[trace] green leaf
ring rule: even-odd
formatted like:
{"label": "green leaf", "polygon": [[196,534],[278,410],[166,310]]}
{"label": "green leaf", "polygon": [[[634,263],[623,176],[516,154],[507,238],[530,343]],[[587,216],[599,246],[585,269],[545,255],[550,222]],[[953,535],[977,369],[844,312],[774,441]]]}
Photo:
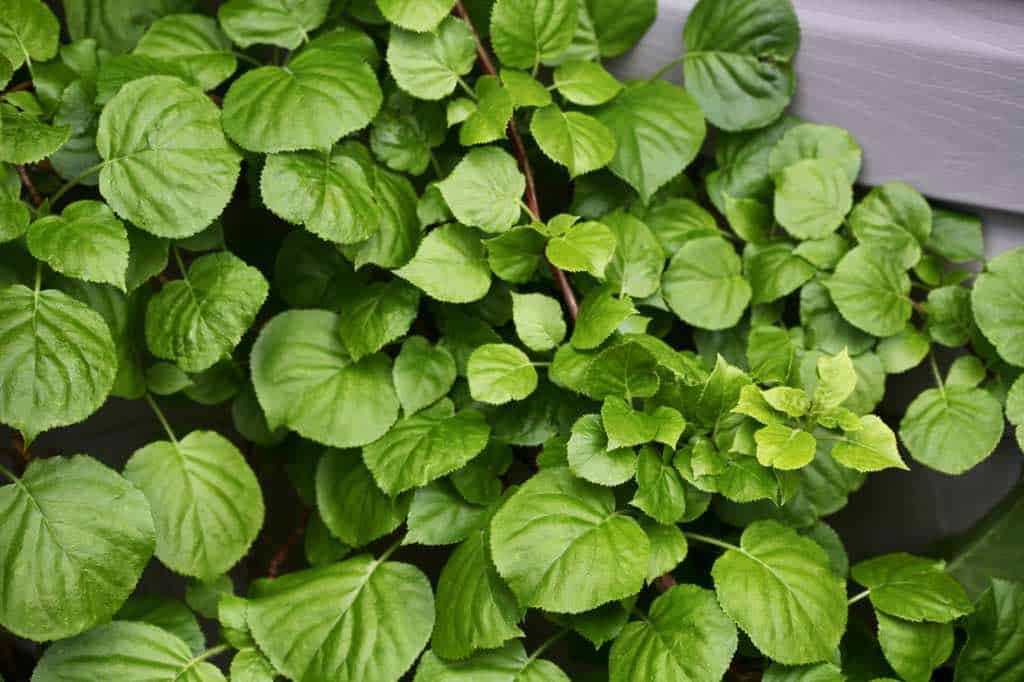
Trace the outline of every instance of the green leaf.
{"label": "green leaf", "polygon": [[689,14],[683,36],[686,49],[684,71],[687,87],[713,124],[727,131],[748,130],[764,127],[777,119],[788,105],[795,89],[795,77],[791,61],[800,46],[800,32],[796,14],[789,0],[702,0]]}
{"label": "green leaf", "polygon": [[400,420],[383,438],[363,448],[363,458],[380,488],[391,497],[405,490],[421,486],[460,468],[482,451],[488,442],[490,428],[479,411],[468,409],[456,413],[451,401],[443,400],[431,408]]}
{"label": "green leaf", "polygon": [[818,358],[816,365],[818,383],[814,393],[815,404],[824,408],[833,408],[843,404],[854,391],[857,385],[857,375],[853,364],[847,351],[845,349],[831,357],[823,355]]}
{"label": "green leaf", "polygon": [[909,406],[900,424],[900,436],[912,456],[918,461],[938,471],[949,474],[961,474],[991,456],[1000,441],[1005,428],[999,402],[985,390],[961,386],[948,386],[943,389],[933,388],[920,393]]}
{"label": "green leaf", "polygon": [[[601,423],[603,427],[603,432],[607,434],[607,445],[606,449],[611,450],[639,445],[653,441],[657,437],[661,420],[653,414],[648,414],[634,410],[630,403],[617,396],[607,396],[604,401],[601,410]],[[585,417],[580,420],[589,418]]]}
{"label": "green leaf", "polygon": [[912,326],[908,326],[900,333],[882,340],[877,347],[877,353],[884,366],[886,373],[891,374],[903,373],[919,365],[927,355],[930,348],[928,337]]}
{"label": "green leaf", "polygon": [[146,338],[149,349],[155,356],[176,362],[184,371],[199,372],[209,368],[232,351],[252,324],[268,293],[269,286],[262,274],[229,252],[224,251],[203,256],[192,263],[183,279],[167,283],[150,301],[146,313]]}
{"label": "green leaf", "polygon": [[204,618],[215,619],[219,617],[220,603],[233,596],[234,586],[231,577],[226,574],[207,582],[192,579],[186,580],[185,601],[191,609]]}
{"label": "green leaf", "polygon": [[370,144],[374,154],[390,168],[397,171],[406,171],[413,175],[422,175],[431,164],[433,149],[444,142],[446,134],[443,111],[440,105],[429,102],[419,102],[403,92],[394,91],[386,98],[384,106],[373,122],[370,138]]}
{"label": "green leaf", "polygon": [[460,77],[470,72],[476,60],[476,49],[472,34],[466,23],[454,17],[446,17],[434,31],[429,33],[417,33],[396,29],[392,31],[387,53],[387,60],[391,73],[399,87],[417,98],[428,100],[439,100],[449,95],[455,90]]}
{"label": "green leaf", "polygon": [[399,27],[418,32],[433,31],[452,9],[454,0],[376,0],[376,4],[386,19]]}
{"label": "green leaf", "polygon": [[230,666],[230,674],[231,682],[274,682],[277,672],[263,654],[256,649],[250,647],[239,650],[232,659]]}
{"label": "green leaf", "polygon": [[552,160],[566,168],[572,178],[605,167],[615,155],[616,139],[606,126],[591,116],[577,112],[564,112],[556,105],[552,104],[536,111],[532,118],[530,130],[541,150]]}
{"label": "green leaf", "polygon": [[190,86],[199,86],[188,75],[186,71],[173,62],[145,56],[144,55],[117,55],[106,60],[101,65],[95,87],[95,104],[102,106],[109,102],[128,83],[150,76],[171,76]]}
{"label": "green leaf", "polygon": [[597,288],[588,293],[579,309],[578,317],[570,341],[574,347],[585,350],[597,348],[628,318],[637,312],[628,297],[616,298],[614,291],[611,287],[606,286]]}
{"label": "green leaf", "polygon": [[154,235],[179,238],[196,234],[211,223],[222,211],[232,196],[238,175],[241,157],[226,140],[220,126],[220,110],[200,91],[168,76],[153,76],[130,82],[106,105],[101,114],[97,136],[97,148],[105,163],[100,173],[100,191],[111,207],[121,218]]}
{"label": "green leaf", "polygon": [[986,682],[1010,682],[1024,674],[1024,628],[1021,621],[1024,616],[1024,585],[999,579],[992,579],[991,586],[977,601],[974,614],[966,620],[967,641],[957,660],[955,682],[967,682],[975,680]]}
{"label": "green leaf", "polygon": [[599,278],[603,278],[606,269],[614,256],[617,244],[615,233],[603,223],[590,221],[575,224],[564,233],[549,239],[545,252],[550,262],[557,267],[572,272],[580,272],[585,271]]}
{"label": "green leaf", "polygon": [[774,190],[773,177],[770,168],[770,155],[776,145],[788,130],[800,124],[800,120],[790,116],[782,116],[774,123],[763,129],[740,133],[723,133],[718,140],[715,151],[718,170],[712,172],[707,179],[707,189],[709,196],[720,212],[726,208],[724,199],[727,194],[735,199],[748,199],[767,204],[772,198]]}
{"label": "green leaf", "polygon": [[[33,459],[22,478],[0,488],[0,510],[5,521],[0,530],[0,624],[17,636],[39,641],[68,638],[110,619],[133,590],[154,549],[154,528],[149,506],[143,494],[115,472],[88,456]],[[30,581],[33,589],[26,589],[21,581]]]}
{"label": "green leaf", "polygon": [[255,44],[270,44],[293,50],[309,39],[309,33],[321,25],[328,16],[330,0],[231,0],[219,8],[218,15],[222,27],[232,41],[245,48]]}
{"label": "green leaf", "polygon": [[408,496],[389,496],[380,490],[358,452],[329,450],[320,459],[315,473],[316,505],[325,525],[333,536],[352,547],[361,547],[393,532],[406,518],[410,501]]}
{"label": "green leaf", "polygon": [[617,247],[607,275],[608,282],[618,288],[621,295],[643,298],[653,295],[660,286],[662,273],[665,264],[666,256],[658,240],[646,224],[624,211],[616,211],[602,218],[602,223],[611,229],[616,237]]}
{"label": "green leaf", "polygon": [[1018,378],[1011,387],[1007,395],[1005,406],[1006,416],[1009,422],[1016,427],[1016,435],[1018,443],[1024,450],[1024,379]]}
{"label": "green leaf", "polygon": [[925,247],[953,262],[957,263],[983,259],[985,255],[981,220],[978,216],[944,209],[932,208],[932,230]]}
{"label": "green leaf", "polygon": [[971,291],[960,286],[944,286],[929,292],[927,301],[924,305],[927,316],[927,329],[932,340],[942,345],[955,348],[967,344],[975,330],[974,315],[972,311]]}
{"label": "green leaf", "polygon": [[829,160],[843,167],[851,184],[855,182],[860,172],[862,157],[862,150],[850,133],[843,129],[831,126],[811,124],[807,123],[796,126],[787,131],[772,150],[769,159],[769,170],[773,176],[799,161],[810,159]]}
{"label": "green leaf", "polygon": [[686,510],[686,499],[685,484],[674,467],[669,463],[664,462],[653,448],[647,447],[641,449],[637,463],[636,475],[638,490],[630,504],[640,509],[660,524],[672,525],[681,521]]}
{"label": "green leaf", "polygon": [[16,239],[22,235],[28,227],[31,220],[31,213],[27,204],[21,201],[20,196],[22,186],[20,177],[15,167],[0,164],[0,243]]}
{"label": "green leaf", "polygon": [[353,363],[344,349],[338,331],[339,315],[324,311],[295,311],[281,313],[264,326],[252,350],[251,364],[254,387],[271,429],[285,425],[306,438],[335,447],[357,447],[370,443],[386,433],[398,417],[399,403],[392,384],[390,362],[384,355],[376,354]]}
{"label": "green leaf", "polygon": [[211,90],[233,75],[237,67],[237,61],[232,51],[231,41],[221,31],[216,21],[212,18],[197,14],[176,14],[159,19],[153,23],[139,41],[134,51],[135,54],[172,61],[183,70],[205,90]]}
{"label": "green leaf", "polygon": [[[774,662],[765,672],[762,682],[846,682],[846,678],[838,667],[831,663],[823,663],[800,666],[783,666]],[[883,678],[872,680],[872,682],[886,682]]]}
{"label": "green leaf", "polygon": [[8,390],[0,391],[0,421],[22,432],[29,443],[40,433],[49,429],[82,421],[101,406],[112,388],[117,371],[116,349],[107,324],[101,316],[84,304],[58,291],[48,290],[36,292],[19,284],[0,289],[0,380]]}
{"label": "green leaf", "polygon": [[776,177],[775,218],[789,233],[800,239],[821,239],[833,233],[843,222],[852,205],[852,186],[844,168],[832,160],[806,159],[785,167]]}
{"label": "green leaf", "polygon": [[927,682],[932,679],[932,672],[948,659],[952,652],[954,643],[954,634],[953,625],[946,623],[915,623],[892,617],[882,613],[877,613],[879,643],[886,658],[903,680],[910,682]]}
{"label": "green leaf", "polygon": [[115,616],[115,620],[146,623],[157,626],[184,641],[192,653],[198,655],[206,648],[206,640],[195,614],[182,602],[176,599],[156,596],[133,596],[127,600]]}
{"label": "green leaf", "polygon": [[499,277],[511,283],[524,283],[530,280],[542,260],[547,240],[538,232],[530,228],[516,228],[486,241],[490,269]]}
{"label": "green leaf", "polygon": [[874,415],[860,416],[860,428],[854,431],[850,431],[838,439],[831,451],[832,457],[845,466],[864,472],[877,471],[889,468],[909,469],[900,457],[895,435],[889,427],[881,419]]}
{"label": "green leaf", "polygon": [[705,138],[706,129],[702,112],[691,94],[681,88],[660,80],[651,82],[638,82],[630,84],[613,100],[596,111],[594,116],[612,132],[617,142],[616,153],[609,166],[612,172],[636,189],[646,204],[656,191],[684,170],[696,156]]}
{"label": "green leaf", "polygon": [[558,66],[553,74],[554,86],[565,99],[575,104],[583,106],[595,106],[603,104],[611,100],[622,91],[623,85],[616,79],[599,63],[581,60],[571,60]]}
{"label": "green leaf", "polygon": [[744,270],[752,290],[752,304],[768,303],[793,293],[816,274],[816,268],[803,258],[796,254],[790,245],[777,243],[765,245],[748,244],[743,253]]}
{"label": "green leaf", "polygon": [[615,641],[609,655],[609,679],[613,682],[638,682],[652,680],[683,680],[695,682],[716,682],[724,677],[738,645],[736,627],[722,611],[713,592],[694,585],[680,585],[672,588],[657,598],[651,605],[647,618],[630,623]]}
{"label": "green leaf", "polygon": [[945,562],[910,555],[905,553],[895,553],[867,560],[852,567],[852,579],[868,589],[872,605],[880,612],[914,622],[926,621],[943,623],[952,621],[971,612],[972,606],[962,587],[945,570]]}
{"label": "green leaf", "polygon": [[466,118],[460,130],[459,141],[464,146],[478,145],[505,139],[509,122],[512,117],[514,106],[511,94],[505,90],[497,76],[486,75],[479,78],[476,83],[475,90],[477,98],[475,110]]}
{"label": "green leaf", "polygon": [[559,667],[550,661],[529,656],[520,642],[511,642],[499,649],[481,652],[468,659],[461,661],[444,662],[431,651],[425,653],[418,667],[414,682],[470,682],[476,680],[486,680],[486,682],[569,682],[569,679]]}
{"label": "green leaf", "polygon": [[432,346],[424,337],[412,336],[405,341],[395,361],[393,369],[393,379],[396,392],[404,413],[408,416],[435,402],[448,393],[456,379],[456,364],[450,352],[439,346]]}
{"label": "green leaf", "polygon": [[902,332],[912,313],[912,303],[909,297],[911,285],[909,278],[890,251],[881,250],[871,246],[862,245],[849,252],[840,262],[833,277],[827,280],[826,285],[836,306],[844,319],[859,329],[879,337],[886,337]]}
{"label": "green leaf", "polygon": [[[462,541],[469,537],[489,520],[488,509],[470,502],[463,498],[453,484],[448,481],[437,481],[416,489],[412,496],[407,522],[408,531],[402,544],[420,544],[430,546],[451,545]],[[468,467],[461,470],[467,471]]]}
{"label": "green leaf", "polygon": [[126,275],[126,283],[128,291],[133,291],[139,288],[147,281],[165,270],[167,265],[169,256],[168,241],[164,239],[152,236],[148,233],[129,226],[127,230],[130,247],[128,268]]}
{"label": "green leaf", "polygon": [[602,419],[598,414],[581,416],[573,425],[567,448],[569,468],[574,475],[582,479],[599,485],[612,487],[623,484],[635,475],[637,464],[637,458],[633,449],[620,447],[613,448],[606,435],[602,426]]}
{"label": "green leaf", "polygon": [[537,388],[538,381],[537,372],[528,356],[516,347],[508,344],[494,343],[480,346],[470,355],[467,368],[470,392],[474,400],[490,404],[499,405],[526,398]]}
{"label": "green leaf", "polygon": [[66,680],[70,682],[82,682],[108,676],[126,682],[224,682],[226,677],[214,665],[193,655],[186,643],[174,635],[154,625],[135,622],[113,622],[98,627],[75,638],[56,643],[47,650],[32,676],[38,680]]}
{"label": "green leaf", "polygon": [[388,172],[378,166],[366,171],[374,197],[381,209],[381,220],[379,228],[367,241],[351,245],[343,249],[346,256],[358,268],[370,263],[386,268],[396,268],[409,262],[421,241],[421,230],[417,215],[417,202],[416,191],[408,179],[398,174]]}
{"label": "green leaf", "polygon": [[382,682],[399,679],[411,666],[429,639],[434,623],[434,605],[429,580],[416,568],[406,564],[376,560],[368,555],[361,555],[330,566],[297,572],[258,585],[257,596],[249,601],[248,621],[258,647],[285,676],[306,682]]}
{"label": "green leaf", "polygon": [[490,288],[491,278],[482,242],[473,230],[460,224],[449,224],[434,229],[424,238],[412,260],[393,273],[410,282],[436,300],[452,303],[466,303],[476,301],[484,297]]}
{"label": "green leaf", "polygon": [[604,603],[633,595],[642,588],[647,569],[649,543],[641,528],[630,518],[615,513],[613,491],[575,478],[564,468],[543,469],[518,489],[495,515],[491,525],[491,548],[497,569],[521,604],[559,613],[578,613],[592,609]]}
{"label": "green leaf", "polygon": [[1009,363],[1024,367],[1024,341],[1020,332],[1024,324],[1024,304],[1019,297],[1024,283],[1024,248],[1015,248],[1000,255],[988,262],[984,273],[978,276],[972,292],[972,303],[975,319],[984,336],[993,344],[1001,357]]}
{"label": "green leaf", "polygon": [[579,21],[572,45],[567,54],[580,59],[595,59],[599,57],[614,57],[625,53],[639,41],[654,22],[657,14],[657,0],[578,0]]}
{"label": "green leaf", "polygon": [[359,289],[357,298],[354,291],[340,301],[338,309],[341,321],[340,328],[341,339],[353,361],[357,361],[366,356],[374,353],[406,334],[417,315],[420,296],[416,288],[400,280],[392,280],[385,283],[375,283]]}
{"label": "green leaf", "polygon": [[913,188],[903,182],[889,182],[872,190],[857,206],[849,216],[849,224],[858,241],[899,254],[903,265],[908,267],[917,263],[921,256],[921,246],[925,244],[932,230],[932,212],[926,200]]}
{"label": "green leaf", "polygon": [[840,260],[849,250],[851,245],[844,237],[838,234],[833,234],[819,240],[807,240],[800,243],[796,248],[794,252],[821,270],[833,270]]}
{"label": "green leaf", "polygon": [[512,156],[497,147],[484,147],[469,151],[447,178],[437,185],[457,220],[463,224],[479,227],[488,232],[503,232],[517,222],[521,214],[520,200],[526,187],[524,178]]}
{"label": "green leaf", "polygon": [[269,153],[307,149],[327,149],[347,134],[365,128],[380,110],[384,98],[373,70],[360,56],[341,53],[335,50],[311,47],[302,51],[284,67],[266,66],[251,70],[234,82],[224,97],[223,114],[224,131],[245,150]]}
{"label": "green leaf", "polygon": [[513,318],[517,335],[524,345],[535,351],[545,351],[557,347],[563,340],[566,333],[566,326],[560,303],[551,297],[541,294],[519,294],[512,292]]}
{"label": "green leaf", "polygon": [[156,441],[136,451],[125,466],[125,477],[140,489],[149,501],[156,527],[156,556],[173,571],[209,580],[228,571],[245,555],[263,525],[264,507],[259,483],[243,456],[231,442],[213,431],[194,431],[179,441]]}
{"label": "green leaf", "polygon": [[759,463],[764,466],[782,470],[789,470],[800,469],[808,464],[814,459],[817,442],[812,434],[799,429],[793,429],[781,424],[771,424],[758,430],[754,435],[757,446],[756,455]]}
{"label": "green leaf", "polygon": [[433,651],[447,659],[464,659],[479,649],[491,649],[500,646],[511,639],[524,636],[523,632],[517,625],[521,615],[515,596],[501,580],[492,563],[486,529],[474,532],[452,553],[441,572],[437,587],[436,604],[436,624],[431,643]]}
{"label": "green leaf", "polygon": [[113,284],[124,291],[129,255],[129,244],[125,227],[105,204],[95,201],[79,201],[67,206],[60,216],[53,215],[42,218],[31,225],[27,237],[27,243],[30,253],[36,258],[44,261],[53,269],[63,274],[88,281]]}
{"label": "green leaf", "polygon": [[51,10],[41,0],[9,0],[0,12],[0,55],[9,62],[13,70],[17,70],[25,62],[44,62],[54,57],[57,53],[60,30],[59,22]]}
{"label": "green leaf", "polygon": [[663,201],[652,203],[638,216],[656,236],[665,254],[673,254],[687,241],[695,238],[718,235],[719,231],[715,218],[703,207],[691,200],[682,198],[670,198]]}
{"label": "green leaf", "polygon": [[773,521],[759,521],[744,529],[739,548],[727,550],[714,564],[712,572],[719,601],[724,609],[750,637],[757,648],[773,660],[787,664],[802,664],[831,659],[846,627],[847,607],[844,581],[831,573],[827,554],[812,540],[799,536],[796,532]]}
{"label": "green leaf", "polygon": [[[98,164],[100,159],[95,143],[100,112],[95,103],[95,86],[84,79],[80,79],[67,86],[61,95],[53,120],[55,127],[70,127],[70,136],[60,149],[54,152],[50,157],[50,162],[61,176],[69,180],[78,177],[88,169]],[[93,175],[82,180],[81,184],[91,186],[98,184],[97,178]]]}
{"label": "green leaf", "polygon": [[548,89],[531,75],[524,71],[503,68],[500,73],[502,83],[512,98],[515,108],[532,107],[544,107],[552,103],[552,95]]}
{"label": "green leaf", "polygon": [[492,11],[490,24],[491,40],[497,56],[503,65],[523,69],[534,68],[543,61],[553,60],[569,47],[576,29],[577,21],[577,0],[497,0]]}
{"label": "green leaf", "polygon": [[[646,582],[651,583],[659,577],[674,570],[686,557],[688,552],[688,545],[685,537],[677,525],[673,524],[667,525],[658,524],[643,517],[640,521],[642,527],[650,542],[650,552]],[[691,505],[698,510],[691,510],[694,518],[699,517],[707,506],[706,501],[703,509],[698,505]],[[696,489],[690,486],[688,494],[692,495]],[[708,501],[711,496],[705,496]]]}
{"label": "green leaf", "polygon": [[293,224],[302,224],[310,231],[324,239],[339,244],[350,244],[366,240],[378,231],[381,218],[381,209],[376,202],[373,190],[361,166],[339,146],[330,151],[301,151],[269,155],[263,169],[260,184],[261,195],[266,206],[272,213]]}
{"label": "green leaf", "polygon": [[50,126],[39,120],[33,115],[19,110],[7,103],[1,103],[0,108],[0,130],[3,134],[0,138],[0,161],[15,164],[33,163],[41,160],[57,151],[70,138],[71,130],[69,126]]}
{"label": "green leaf", "polygon": [[674,313],[687,323],[700,328],[716,330],[732,327],[737,323],[751,300],[752,288],[742,276],[742,263],[731,244],[719,237],[705,237],[688,241],[676,252],[665,271],[662,281],[662,291],[666,301]]}
{"label": "green leaf", "polygon": [[304,552],[306,558],[311,567],[319,567],[335,563],[345,557],[352,550],[349,546],[334,537],[323,522],[319,513],[311,515],[307,523],[303,538]]}

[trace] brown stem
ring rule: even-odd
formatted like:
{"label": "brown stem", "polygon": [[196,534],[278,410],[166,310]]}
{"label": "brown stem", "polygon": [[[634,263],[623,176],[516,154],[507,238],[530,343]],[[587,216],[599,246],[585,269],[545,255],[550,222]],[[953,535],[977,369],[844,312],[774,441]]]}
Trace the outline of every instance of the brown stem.
{"label": "brown stem", "polygon": [[24,81],[12,86],[5,91],[5,95],[6,94],[29,89],[33,86],[33,82],[31,80],[27,81]]}
{"label": "brown stem", "polygon": [[18,455],[18,459],[16,460],[17,474],[22,475],[31,459],[32,455],[27,447],[23,438],[19,432],[12,435],[12,444],[14,449]]}
{"label": "brown stem", "polygon": [[33,205],[37,208],[42,204],[43,200],[35,186],[24,165],[17,165],[17,170],[20,176],[22,183],[28,192]]}
{"label": "brown stem", "polygon": [[[526,181],[525,201],[530,211],[537,220],[541,219],[541,214],[533,171],[528,158],[525,145],[513,119],[509,124],[508,131],[515,155]],[[455,2],[455,12],[469,27],[475,43],[481,68],[489,75],[497,76],[498,72],[479,34],[473,24],[461,0]],[[573,290],[564,272],[549,261],[549,267],[558,287],[572,322],[576,321],[579,307]]]}
{"label": "brown stem", "polygon": [[670,572],[656,578],[654,583],[659,592],[665,592],[678,584]]}
{"label": "brown stem", "polygon": [[267,575],[271,578],[276,578],[280,573],[281,569],[288,558],[291,550],[299,541],[303,536],[309,517],[309,509],[303,508],[297,525],[293,528],[288,537],[272,558],[269,565]]}

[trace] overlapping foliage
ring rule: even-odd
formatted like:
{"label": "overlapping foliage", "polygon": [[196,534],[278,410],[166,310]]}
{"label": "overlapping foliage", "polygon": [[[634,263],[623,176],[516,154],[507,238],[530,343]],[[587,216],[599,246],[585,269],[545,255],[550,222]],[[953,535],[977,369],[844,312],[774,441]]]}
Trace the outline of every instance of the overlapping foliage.
{"label": "overlapping foliage", "polygon": [[[985,262],[978,219],[934,206],[903,182],[860,190],[861,147],[847,131],[788,117],[800,32],[790,0],[701,0],[683,30],[685,89],[660,79],[620,83],[601,63],[628,50],[655,20],[655,0],[229,0],[211,15],[193,13],[189,0],[117,2],[65,0],[69,43],[59,44],[59,22],[41,0],[5,0],[0,12],[0,133],[0,421],[21,433],[24,463],[0,490],[0,625],[19,637],[49,644],[32,680],[224,680],[210,660],[228,651],[232,681],[339,682],[570,679],[544,652],[560,637],[592,643],[613,682],[706,681],[763,669],[765,680],[928,680],[935,668],[955,659],[957,680],[1011,682],[1024,676],[1024,586],[997,580],[974,603],[940,560],[893,553],[850,566],[840,538],[825,522],[873,471],[908,468],[903,455],[943,473],[962,474],[993,454],[1009,419],[1024,442],[1024,249]],[[309,510],[303,558],[234,594],[229,572],[249,552],[268,514],[251,462],[254,449],[285,462]],[[88,419],[110,396],[147,400],[168,436],[136,451],[119,472],[86,455],[33,457],[38,434]],[[935,384],[913,399],[895,431],[873,412],[897,376],[927,362]],[[158,402],[230,406],[236,432],[183,431],[166,420]],[[144,567],[154,560],[192,580],[188,602],[131,595]],[[440,573],[421,566],[415,545],[450,548]],[[962,556],[955,569],[976,597],[988,583]],[[194,612],[220,621],[221,642],[208,649]],[[863,616],[874,612],[878,635],[863,636]],[[717,129],[712,156],[698,158],[711,129]],[[954,627],[969,635],[954,656]]]}

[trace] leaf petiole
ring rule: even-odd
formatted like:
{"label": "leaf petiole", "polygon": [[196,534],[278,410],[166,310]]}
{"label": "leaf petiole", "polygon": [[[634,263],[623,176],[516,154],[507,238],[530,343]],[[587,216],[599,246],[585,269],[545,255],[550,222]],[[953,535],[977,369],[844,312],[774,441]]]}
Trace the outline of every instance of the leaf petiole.
{"label": "leaf petiole", "polygon": [[726,550],[733,550],[748,554],[738,546],[718,539],[713,537],[687,531],[683,531],[683,535],[689,539],[690,539],[716,546]]}
{"label": "leaf petiole", "polygon": [[155,414],[171,441],[177,445],[178,441],[165,416],[154,399],[151,394],[147,392],[144,397],[147,402]]}
{"label": "leaf petiole", "polygon": [[71,189],[78,185],[83,180],[99,172],[108,163],[104,161],[100,163],[90,167],[68,181],[61,187],[57,191],[50,199],[51,206],[55,204],[59,199]]}
{"label": "leaf petiole", "polygon": [[652,75],[649,79],[649,81],[655,81],[661,79],[673,69],[682,64],[685,60],[685,54],[667,63]]}
{"label": "leaf petiole", "polygon": [[870,595],[871,590],[868,589],[856,595],[848,600],[848,607],[866,598]]}

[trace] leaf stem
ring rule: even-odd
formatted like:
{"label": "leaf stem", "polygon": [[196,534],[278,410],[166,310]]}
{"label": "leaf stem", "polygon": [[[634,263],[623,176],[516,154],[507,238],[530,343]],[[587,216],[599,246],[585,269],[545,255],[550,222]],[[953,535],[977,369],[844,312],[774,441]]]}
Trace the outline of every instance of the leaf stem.
{"label": "leaf stem", "polygon": [[384,551],[381,555],[376,561],[377,564],[382,564],[401,546],[404,539],[404,535],[403,537],[397,540]]}
{"label": "leaf stem", "polygon": [[667,73],[684,62],[685,60],[685,55],[682,55],[677,58],[664,65],[649,78],[650,81],[654,81],[662,79]]}
{"label": "leaf stem", "polygon": [[[531,167],[523,140],[517,128],[513,117],[508,126],[508,132],[514,152],[526,181],[526,203],[531,213],[540,220],[541,214],[532,167]],[[468,14],[462,0],[456,0],[455,12],[469,27],[477,49],[478,61],[485,72],[496,77],[498,73],[490,56]],[[549,261],[548,265],[558,287],[572,322],[577,320],[579,307],[574,292],[564,272]]]}
{"label": "leaf stem", "polygon": [[255,66],[260,67],[264,66],[264,64],[258,60],[240,51],[233,51],[230,53],[238,59]]}
{"label": "leaf stem", "polygon": [[536,215],[528,204],[520,198],[520,204],[523,210],[525,210],[534,222],[542,222],[538,215]]}
{"label": "leaf stem", "polygon": [[268,567],[268,577],[272,579],[278,577],[281,568],[287,559],[293,546],[296,545],[303,535],[308,521],[310,512],[307,508],[303,507],[298,522],[289,534],[285,541],[272,558]]}
{"label": "leaf stem", "polygon": [[155,414],[171,441],[177,445],[178,441],[168,421],[151,394],[147,392],[144,395],[145,399]]}
{"label": "leaf stem", "polygon": [[848,607],[868,597],[871,591],[869,588],[851,598],[848,601]]}
{"label": "leaf stem", "polygon": [[945,389],[944,382],[933,351],[929,351],[929,361],[931,370],[938,389],[945,396]]}
{"label": "leaf stem", "polygon": [[35,186],[24,165],[20,164],[16,166],[22,183],[28,192],[34,207],[38,209],[43,202],[42,198]]}
{"label": "leaf stem", "polygon": [[3,473],[11,482],[16,484],[19,482],[19,478],[10,470],[4,466],[0,464],[0,473]]}
{"label": "leaf stem", "polygon": [[178,677],[196,665],[224,652],[230,649],[229,645],[225,644],[221,644],[210,648],[190,660],[186,666],[178,673]]}
{"label": "leaf stem", "polygon": [[65,183],[50,199],[51,205],[53,205],[71,189],[79,184],[83,180],[97,173],[108,163],[105,161],[88,168],[81,173]]}
{"label": "leaf stem", "polygon": [[175,246],[173,244],[171,249],[173,253],[176,263],[179,269],[181,275],[184,280],[188,281],[187,271],[182,258],[179,249]]}
{"label": "leaf stem", "polygon": [[733,550],[745,553],[739,546],[708,536],[688,531],[683,531],[684,536],[690,539],[709,544],[728,550]]}
{"label": "leaf stem", "polygon": [[529,657],[523,667],[527,666],[535,660],[554,644],[565,636],[570,631],[570,627],[564,627],[541,644]]}
{"label": "leaf stem", "polygon": [[34,293],[36,300],[38,297],[38,295],[41,289],[42,273],[42,262],[37,260],[34,282]]}
{"label": "leaf stem", "polygon": [[461,76],[457,76],[457,81],[462,90],[473,100],[477,102],[479,98],[475,92]]}

